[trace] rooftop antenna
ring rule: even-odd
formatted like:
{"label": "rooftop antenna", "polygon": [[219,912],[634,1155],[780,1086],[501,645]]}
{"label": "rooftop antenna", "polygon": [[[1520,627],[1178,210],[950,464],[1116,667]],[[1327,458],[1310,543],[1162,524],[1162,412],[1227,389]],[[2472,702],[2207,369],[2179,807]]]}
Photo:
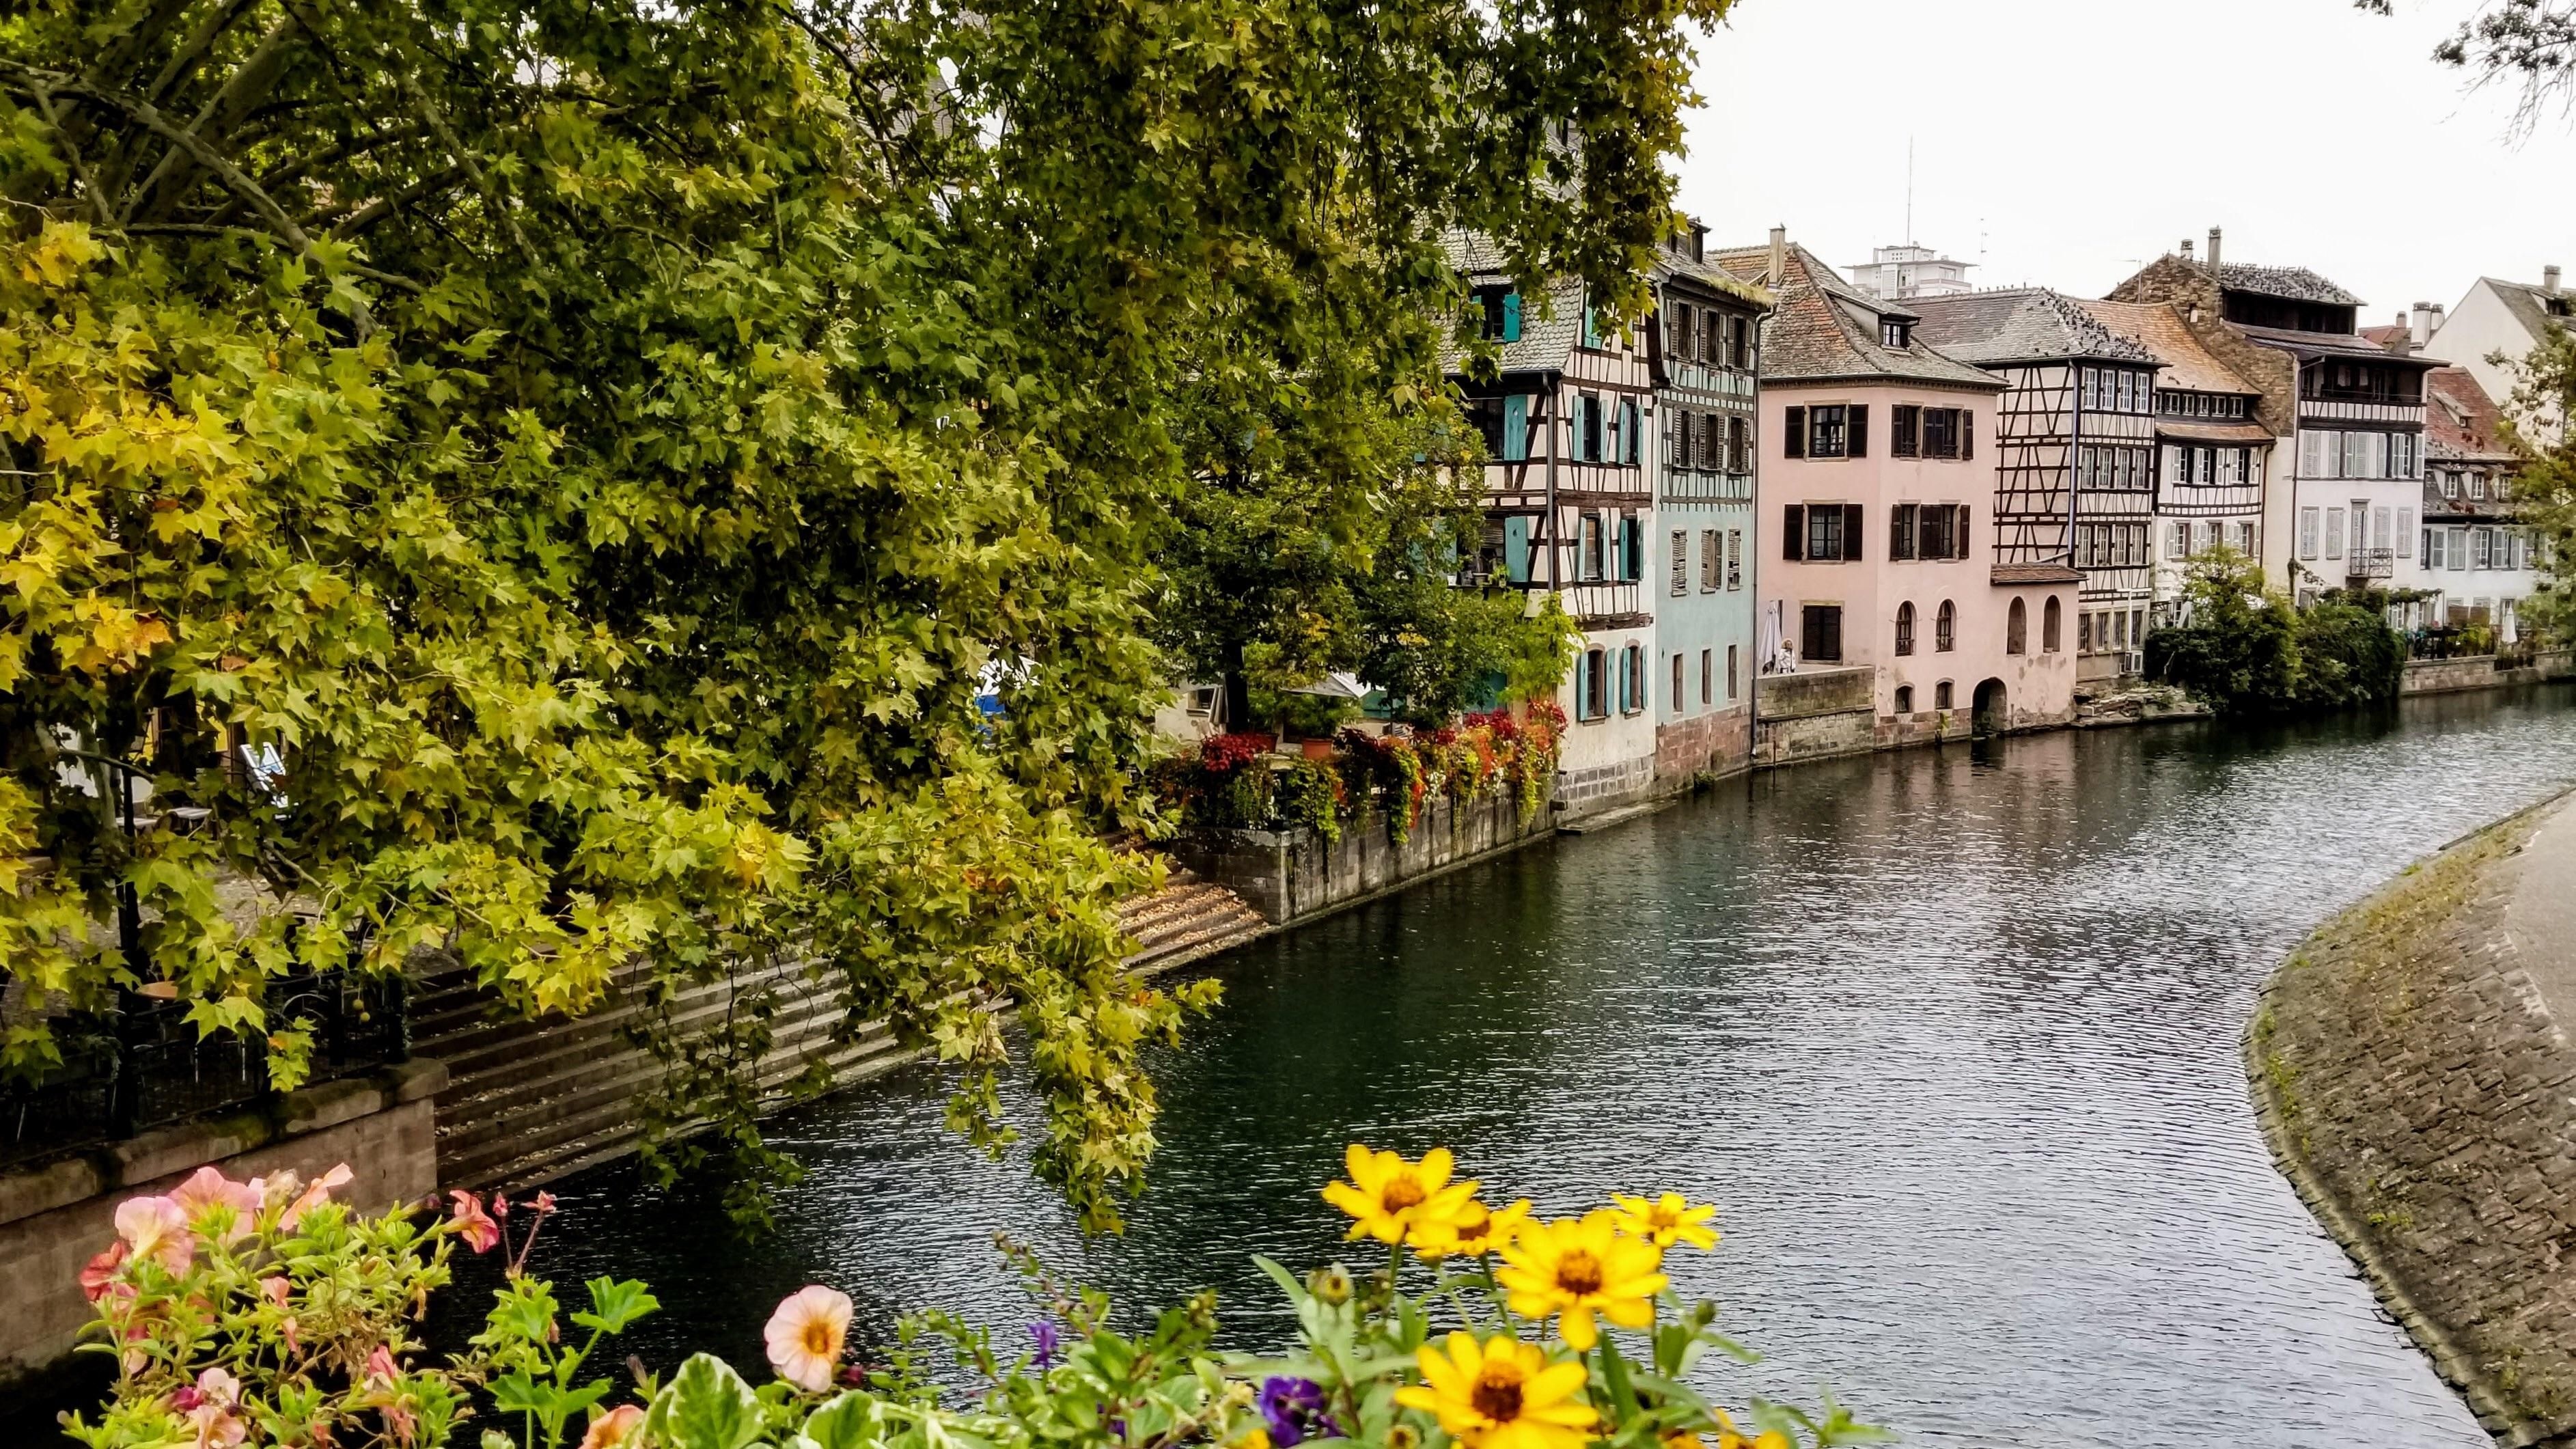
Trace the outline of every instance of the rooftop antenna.
{"label": "rooftop antenna", "polygon": [[1905,244],[1910,247],[1915,244],[1912,222],[1914,203],[1914,156],[1915,146],[1914,137],[1909,133],[1908,146],[1906,200],[1904,234]]}

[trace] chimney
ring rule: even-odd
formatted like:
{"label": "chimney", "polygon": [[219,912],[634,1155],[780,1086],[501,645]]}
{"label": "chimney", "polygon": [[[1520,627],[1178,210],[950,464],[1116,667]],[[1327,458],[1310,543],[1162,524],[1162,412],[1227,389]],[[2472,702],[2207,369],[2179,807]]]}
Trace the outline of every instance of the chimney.
{"label": "chimney", "polygon": [[2553,264],[2544,266],[2542,274],[2543,279],[2542,288],[2547,295],[2554,297],[2560,293],[2562,269],[2557,265]]}
{"label": "chimney", "polygon": [[2413,304],[2408,336],[2413,349],[2419,350],[2428,344],[2434,327],[2435,308],[2432,303],[2420,301]]}
{"label": "chimney", "polygon": [[1705,239],[1708,228],[1694,220],[1690,230],[1691,249],[1690,254],[1694,263],[1705,263]]}
{"label": "chimney", "polygon": [[1787,242],[1785,226],[1775,226],[1770,233],[1770,246],[1769,265],[1766,277],[1768,286],[1776,288],[1783,284],[1787,262]]}
{"label": "chimney", "polygon": [[2179,256],[2187,262],[2194,260],[2194,241],[2189,238],[2183,238],[2179,245]]}
{"label": "chimney", "polygon": [[2206,264],[2213,277],[2219,275],[2221,264],[2221,251],[2222,233],[2221,228],[2213,226],[2208,232]]}

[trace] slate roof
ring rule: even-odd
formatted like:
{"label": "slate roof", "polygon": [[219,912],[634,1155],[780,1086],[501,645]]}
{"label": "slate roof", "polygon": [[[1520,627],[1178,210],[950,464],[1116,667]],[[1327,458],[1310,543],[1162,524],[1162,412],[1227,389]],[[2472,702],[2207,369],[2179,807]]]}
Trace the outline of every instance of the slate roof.
{"label": "slate roof", "polygon": [[1911,300],[1921,316],[1917,335],[1952,358],[1983,365],[2077,358],[2134,363],[2156,363],[2157,357],[2148,349],[2106,327],[2080,304],[2045,288],[2009,288]]}
{"label": "slate roof", "polygon": [[2293,300],[2332,305],[2361,306],[2362,300],[2309,269],[2298,267],[2275,267],[2226,262],[2219,268],[2221,285],[2228,289]]}
{"label": "slate roof", "polygon": [[2102,301],[2081,301],[2083,309],[2110,330],[2143,346],[2165,367],[2157,382],[2160,387],[2187,391],[2258,396],[2261,390],[2208,351],[2191,329],[2178,307],[2171,303],[2129,303]]}
{"label": "slate roof", "polygon": [[2444,366],[2425,377],[2427,456],[2463,460],[2506,460],[2513,456],[2498,436],[2501,409],[2466,368]]}
{"label": "slate roof", "polygon": [[2238,332],[2253,341],[2287,350],[2306,358],[2333,357],[2417,363],[2429,369],[2444,365],[2437,360],[2413,355],[2393,354],[2359,335],[2302,331],[2232,324]]}
{"label": "slate roof", "polygon": [[[1881,340],[1881,318],[1912,320],[1918,315],[1902,305],[1881,302],[1857,290],[1804,247],[1788,247],[1784,277],[1774,289],[1775,309],[1763,326],[1763,375],[1765,382],[1852,381],[1909,381],[1951,387],[2001,391],[2003,382],[1928,345],[1918,332],[1905,348],[1887,348]],[[1741,279],[1755,282],[1767,273],[1771,249],[1767,246],[1711,250],[1710,262]]]}
{"label": "slate roof", "polygon": [[[1552,286],[1547,299],[1553,306],[1543,306],[1538,298],[1523,299],[1521,335],[1516,341],[1500,344],[1500,368],[1505,373],[1562,370],[1580,342],[1584,291],[1578,282]],[[1482,234],[1455,232],[1446,241],[1451,262],[1475,284],[1512,281],[1500,248]],[[1443,367],[1454,371],[1462,365],[1467,352],[1452,341],[1443,347]]]}

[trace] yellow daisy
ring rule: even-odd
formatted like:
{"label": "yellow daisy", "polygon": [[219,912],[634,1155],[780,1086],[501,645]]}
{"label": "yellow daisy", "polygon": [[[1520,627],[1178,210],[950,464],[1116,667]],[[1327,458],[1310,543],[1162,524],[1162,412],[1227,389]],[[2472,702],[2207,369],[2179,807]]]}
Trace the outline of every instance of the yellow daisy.
{"label": "yellow daisy", "polygon": [[1621,1194],[1612,1195],[1618,1207],[1613,1219],[1622,1231],[1653,1242],[1658,1248],[1669,1248],[1679,1241],[1705,1250],[1713,1247],[1720,1235],[1708,1224],[1717,1210],[1713,1205],[1691,1205],[1681,1195],[1667,1192],[1652,1200]]}
{"label": "yellow daisy", "polygon": [[1441,1344],[1426,1344],[1417,1355],[1424,1383],[1396,1390],[1397,1403],[1434,1413],[1444,1429],[1469,1449],[1581,1449],[1591,1438],[1596,1412],[1578,1398],[1588,1376],[1580,1361],[1550,1363],[1544,1350],[1499,1334],[1481,1343],[1469,1332],[1449,1333],[1444,1354]]}
{"label": "yellow daisy", "polygon": [[1451,1256],[1475,1256],[1493,1251],[1510,1242],[1528,1222],[1531,1205],[1525,1198],[1497,1210],[1471,1198],[1460,1203],[1454,1213],[1442,1218],[1426,1218],[1414,1224],[1409,1241],[1425,1259],[1436,1261]]}
{"label": "yellow daisy", "polygon": [[1588,1351],[1598,1339],[1595,1313],[1622,1327],[1643,1328],[1653,1323],[1654,1296],[1668,1285],[1667,1276],[1658,1270],[1662,1251],[1649,1241],[1621,1234],[1609,1213],[1597,1212],[1580,1219],[1529,1225],[1502,1251],[1507,1265],[1497,1274],[1511,1312],[1535,1320],[1558,1315],[1563,1340],[1578,1351]]}
{"label": "yellow daisy", "polygon": [[1373,1151],[1355,1143],[1345,1151],[1349,1181],[1335,1181],[1322,1188],[1324,1198],[1356,1219],[1346,1238],[1372,1237],[1389,1245],[1401,1242],[1418,1221],[1447,1219],[1474,1193],[1477,1182],[1450,1183],[1454,1162],[1447,1148],[1434,1148],[1415,1164],[1390,1151]]}

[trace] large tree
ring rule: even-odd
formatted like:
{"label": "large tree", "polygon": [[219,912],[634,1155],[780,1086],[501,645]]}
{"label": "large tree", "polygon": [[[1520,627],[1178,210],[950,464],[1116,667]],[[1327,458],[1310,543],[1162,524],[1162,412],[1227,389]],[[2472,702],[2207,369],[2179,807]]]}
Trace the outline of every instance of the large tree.
{"label": "large tree", "polygon": [[2525,357],[2500,359],[2512,364],[2516,383],[2505,404],[2504,436],[2522,462],[2508,486],[2517,513],[2534,538],[2541,577],[2539,592],[2524,603],[2518,616],[2524,629],[2536,631],[2557,646],[2576,640],[2576,424],[2576,350],[2576,332],[2553,324]]}
{"label": "large tree", "polygon": [[[2576,0],[2487,0],[2433,51],[2437,61],[2468,71],[2476,85],[2503,83],[2520,89],[2517,123],[2530,126],[2554,105],[2563,112],[2576,91]],[[2393,0],[2353,0],[2358,8],[2384,15],[2392,12]]]}
{"label": "large tree", "polygon": [[[993,1009],[1019,1006],[1048,1119],[1036,1166],[1104,1224],[1150,1150],[1154,1100],[1138,1054],[1189,1002],[1123,979],[1113,905],[1146,871],[1098,842],[1143,812],[1130,790],[1164,663],[1153,644],[1164,560],[1247,466],[1273,491],[1314,490],[1322,527],[1414,473],[1393,441],[1449,426],[1436,353],[1459,294],[1439,239],[1458,226],[1492,234],[1526,276],[1571,275],[1636,311],[1686,96],[1687,22],[1717,19],[1727,0],[1007,1],[34,0],[0,29],[0,960],[38,998],[96,1007],[117,987],[167,982],[209,1026],[269,1032],[282,1079],[298,1069],[295,1025],[266,1015],[264,981],[359,946],[377,970],[440,946],[521,1007],[583,1010],[632,962],[651,991],[778,959],[961,1067],[960,1122],[990,1140],[1005,1049]],[[682,1072],[667,1107],[756,1145],[746,1084]],[[158,823],[128,845],[81,769],[150,771]],[[40,1072],[56,1049],[38,1012],[10,1018],[8,1063]],[[131,957],[103,927],[120,883],[139,893],[145,928]],[[975,696],[998,677],[1007,709],[988,719]]]}

